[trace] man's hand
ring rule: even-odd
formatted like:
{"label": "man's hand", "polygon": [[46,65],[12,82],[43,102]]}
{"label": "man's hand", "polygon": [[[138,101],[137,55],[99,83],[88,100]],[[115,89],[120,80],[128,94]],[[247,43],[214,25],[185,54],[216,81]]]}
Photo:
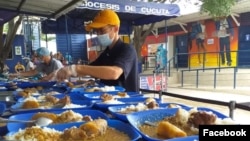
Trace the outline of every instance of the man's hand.
{"label": "man's hand", "polygon": [[55,76],[58,81],[63,82],[64,80],[69,78],[70,76],[71,78],[72,73],[70,68],[71,67],[68,66],[64,67],[60,69],[56,72]]}

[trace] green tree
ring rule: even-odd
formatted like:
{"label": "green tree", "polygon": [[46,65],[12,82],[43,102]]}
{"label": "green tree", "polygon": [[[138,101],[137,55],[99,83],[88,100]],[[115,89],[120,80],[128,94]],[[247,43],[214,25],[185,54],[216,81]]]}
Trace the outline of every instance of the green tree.
{"label": "green tree", "polygon": [[222,17],[226,17],[230,15],[232,10],[232,7],[235,5],[236,1],[237,0],[200,0],[203,2],[201,6],[201,12],[204,13],[204,12],[211,16],[212,18],[217,19],[221,18]]}
{"label": "green tree", "polygon": [[3,34],[6,29],[5,27],[4,29],[4,25],[0,25],[0,73],[4,72],[3,71],[4,63],[12,49],[12,44],[14,40],[17,30],[21,23],[23,15],[19,15],[17,20],[15,22],[15,18],[14,18],[8,22],[8,25],[7,29],[8,29],[5,39],[3,38],[4,34]]}

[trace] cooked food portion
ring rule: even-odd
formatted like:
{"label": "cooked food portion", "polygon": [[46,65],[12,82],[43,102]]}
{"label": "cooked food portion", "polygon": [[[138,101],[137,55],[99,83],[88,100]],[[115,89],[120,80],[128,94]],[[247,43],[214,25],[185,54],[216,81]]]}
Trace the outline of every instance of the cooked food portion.
{"label": "cooked food portion", "polygon": [[214,113],[205,111],[199,111],[195,108],[194,108],[189,111],[185,110],[186,109],[179,108],[176,113],[172,116],[166,117],[163,119],[155,123],[156,126],[151,126],[146,124],[142,124],[139,128],[143,133],[151,137],[159,139],[169,139],[178,137],[182,137],[194,135],[197,135],[199,130],[198,131],[198,126],[206,124],[206,125],[217,124],[236,124],[232,119],[228,118],[222,119],[217,117]]}
{"label": "cooked food portion", "polygon": [[45,99],[44,101],[30,100],[24,101],[22,106],[19,108],[23,109],[27,109],[40,108],[50,108],[54,106],[55,105],[60,105],[65,106],[61,108],[78,108],[87,106],[85,105],[79,105],[71,103],[71,100],[69,96],[66,96],[60,99],[57,98],[53,96],[49,95],[47,96],[45,96],[46,101]]}
{"label": "cooked food portion", "polygon": [[116,91],[116,90],[114,86],[105,86],[103,87],[96,87],[88,88],[84,91],[89,92],[103,92]]}
{"label": "cooked food portion", "polygon": [[126,93],[128,92],[117,92],[117,95],[120,97],[128,97],[130,96]]}
{"label": "cooked food portion", "polygon": [[38,118],[45,117],[51,119],[54,123],[56,121],[57,117],[57,115],[53,113],[45,112],[39,112],[35,114],[34,114],[31,119],[32,120],[37,120]]}
{"label": "cooked food portion", "polygon": [[59,101],[59,99],[51,95],[46,95],[45,97],[45,101],[55,104]]}
{"label": "cooked food portion", "polygon": [[107,123],[107,121],[103,119],[95,119],[97,120],[90,121],[80,126],[79,128],[83,130],[83,132],[84,130],[88,138],[93,138],[97,136],[105,134],[106,131],[108,126]]}
{"label": "cooked food portion", "polygon": [[142,111],[146,110],[155,109],[159,108],[159,105],[155,99],[151,98],[149,99],[151,99],[150,102],[147,98],[146,101],[143,103],[141,102],[136,105],[130,105],[120,109],[121,110],[117,111],[123,114],[128,114],[134,112]]}
{"label": "cooked food portion", "polygon": [[[23,89],[20,90],[17,95],[22,97],[27,98],[35,96],[39,96],[50,95],[60,94],[59,93],[55,91],[51,91],[41,94],[41,92],[44,88],[42,86],[38,86],[38,87],[27,88]],[[42,98],[40,97],[39,97],[40,99]]]}
{"label": "cooked food portion", "polygon": [[41,117],[45,117],[50,119],[54,122],[52,124],[64,123],[75,122],[88,121],[92,121],[93,119],[88,115],[84,115],[84,116],[71,110],[67,110],[63,112],[59,114],[58,114],[47,112],[39,112],[33,115],[31,119],[31,120],[35,120]]}
{"label": "cooked food portion", "polygon": [[168,139],[179,137],[185,137],[188,135],[185,132],[176,126],[167,121],[163,121],[159,122],[157,129],[157,135],[161,136],[165,138],[170,138]]}
{"label": "cooked food portion", "polygon": [[115,98],[113,96],[107,93],[103,93],[100,97],[101,100],[104,101],[113,100]]}
{"label": "cooked food portion", "polygon": [[6,140],[10,140],[25,141],[35,141],[33,140],[40,141],[57,141],[59,137],[62,133],[53,129],[44,127],[45,128],[41,128],[37,126],[34,126],[23,129],[23,130],[21,129],[16,133],[10,136],[5,136]]}
{"label": "cooked food portion", "polygon": [[192,126],[193,127],[198,128],[200,124],[201,125],[211,125],[215,124],[215,123],[217,116],[214,114],[210,114],[204,111],[201,111],[197,112],[191,113],[188,119],[188,124]]}
{"label": "cooked food portion", "polygon": [[67,82],[66,85],[71,88],[84,87],[84,88],[97,86],[97,85],[95,81],[91,79],[92,80],[85,81],[87,80],[77,80],[75,83],[75,84],[72,82]]}
{"label": "cooked food portion", "polygon": [[72,128],[66,129],[62,135],[60,135],[60,141],[65,141],[63,140],[72,141],[79,141],[87,138],[86,132],[83,130],[79,128],[73,127]]}
{"label": "cooked food portion", "polygon": [[83,123],[79,128],[75,127],[72,127],[68,129],[65,129],[63,132],[57,131],[53,129],[45,127],[43,128],[36,126],[29,127],[25,129],[21,130],[14,134],[9,136],[5,136],[5,139],[9,140],[28,141],[35,141],[33,140],[40,141],[108,141],[112,140],[117,141],[127,141],[131,140],[128,135],[111,127],[107,126],[107,121],[103,119],[99,119],[97,120],[92,121],[85,123]]}
{"label": "cooked food portion", "polygon": [[40,104],[36,101],[28,100],[29,101],[25,101],[22,106],[21,108],[24,109],[30,109],[35,108],[39,108]]}

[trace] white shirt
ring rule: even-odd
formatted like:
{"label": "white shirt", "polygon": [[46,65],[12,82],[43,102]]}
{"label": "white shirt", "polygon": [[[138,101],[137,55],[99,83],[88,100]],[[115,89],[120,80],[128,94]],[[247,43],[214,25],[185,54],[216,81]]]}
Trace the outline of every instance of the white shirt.
{"label": "white shirt", "polygon": [[220,22],[220,28],[218,32],[218,37],[226,37],[231,35],[229,34],[228,34],[227,30],[229,27],[228,23],[226,19],[222,20]]}

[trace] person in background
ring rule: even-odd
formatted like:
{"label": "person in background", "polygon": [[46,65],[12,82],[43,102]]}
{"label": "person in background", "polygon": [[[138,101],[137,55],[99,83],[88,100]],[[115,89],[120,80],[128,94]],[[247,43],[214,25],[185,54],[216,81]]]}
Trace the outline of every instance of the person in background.
{"label": "person in background", "polygon": [[40,76],[42,81],[48,81],[53,79],[55,74],[57,70],[63,67],[62,63],[58,60],[51,57],[48,49],[44,47],[40,47],[42,48],[38,48],[36,51],[37,56],[40,62],[36,67],[34,70],[32,70],[24,72],[12,74],[10,74],[10,77],[27,77],[36,76]]}
{"label": "person in background", "polygon": [[64,63],[67,65],[74,63],[73,62],[71,55],[67,52],[66,53],[66,54],[64,58],[66,62]]}
{"label": "person in background", "polygon": [[25,67],[25,71],[35,70],[33,69],[35,69],[35,65],[34,64],[30,58],[25,57],[24,59],[26,64]]}
{"label": "person in background", "polygon": [[72,65],[65,67],[61,69],[57,72],[56,77],[59,81],[63,81],[71,76],[84,76],[88,75],[95,78],[100,79],[100,82],[106,85],[113,86],[120,86],[124,87],[128,91],[132,91],[139,92],[138,79],[139,81],[138,74],[138,63],[137,54],[134,47],[129,44],[122,42],[119,36],[120,21],[118,16],[113,10],[106,9],[99,12],[98,13],[93,20],[93,22],[87,25],[85,28],[87,31],[91,31],[95,33],[101,46],[106,48],[99,56],[99,57],[88,65]]}
{"label": "person in background", "polygon": [[[225,17],[221,17],[220,20],[216,21],[215,23],[217,34],[218,40],[219,38],[220,52],[221,64],[223,65],[227,64],[227,66],[231,66],[232,62],[231,57],[231,53],[230,44],[231,40],[233,40],[234,33],[232,24],[230,19]],[[226,62],[225,59],[225,53],[226,55]]]}
{"label": "person in background", "polygon": [[19,61],[18,61],[16,65],[15,66],[15,72],[18,73],[26,71],[25,70],[24,64],[23,66]]}
{"label": "person in background", "polygon": [[7,64],[4,64],[3,71],[3,73],[9,73],[9,68]]}
{"label": "person in background", "polygon": [[[203,20],[199,21],[197,23],[193,24],[191,33],[195,36],[196,42],[198,52],[197,56],[198,54],[198,62],[196,62],[200,65],[201,65],[205,62],[207,62],[206,53],[205,41],[206,35],[206,30],[205,21]],[[202,54],[204,55],[202,60],[201,58]]]}

